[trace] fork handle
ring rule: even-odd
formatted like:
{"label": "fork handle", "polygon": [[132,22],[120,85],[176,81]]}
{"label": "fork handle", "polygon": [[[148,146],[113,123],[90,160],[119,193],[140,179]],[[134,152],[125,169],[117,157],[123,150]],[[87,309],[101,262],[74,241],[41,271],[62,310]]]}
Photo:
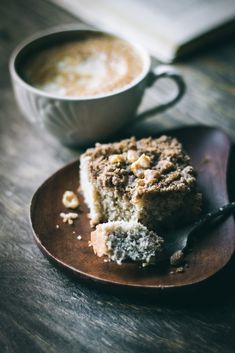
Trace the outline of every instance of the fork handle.
{"label": "fork handle", "polygon": [[200,220],[196,222],[192,230],[190,231],[186,245],[182,251],[185,253],[188,249],[196,234],[199,231],[203,228],[210,225],[213,221],[223,216],[232,214],[235,209],[235,202],[231,202],[219,208],[212,212],[210,212],[203,216]]}

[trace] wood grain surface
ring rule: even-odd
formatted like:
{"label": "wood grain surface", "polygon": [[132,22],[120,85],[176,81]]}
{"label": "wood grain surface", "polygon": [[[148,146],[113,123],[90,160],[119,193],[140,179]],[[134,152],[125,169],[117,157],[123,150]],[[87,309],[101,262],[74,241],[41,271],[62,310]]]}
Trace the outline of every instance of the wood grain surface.
{"label": "wood grain surface", "polygon": [[[194,352],[225,353],[234,352],[235,336],[234,261],[215,279],[196,292],[188,292],[187,297],[183,296],[149,298],[123,295],[101,291],[64,274],[49,263],[40,252],[33,241],[28,219],[30,199],[38,186],[51,174],[65,164],[78,157],[80,151],[63,147],[38,126],[31,126],[23,117],[16,106],[11,87],[8,70],[9,55],[18,42],[36,31],[52,26],[78,21],[70,15],[44,0],[1,0],[0,5],[0,353],[29,353],[126,352],[181,352],[185,353]],[[186,96],[176,107],[137,126],[133,134],[144,131],[148,134],[168,128],[199,123],[223,127],[235,142],[235,92],[234,88],[235,78],[234,66],[235,48],[231,38],[203,51],[177,65],[184,75],[188,88]],[[165,81],[157,87],[148,91],[141,109],[148,108],[164,99],[171,84]],[[234,168],[231,175],[229,179],[234,180]]]}

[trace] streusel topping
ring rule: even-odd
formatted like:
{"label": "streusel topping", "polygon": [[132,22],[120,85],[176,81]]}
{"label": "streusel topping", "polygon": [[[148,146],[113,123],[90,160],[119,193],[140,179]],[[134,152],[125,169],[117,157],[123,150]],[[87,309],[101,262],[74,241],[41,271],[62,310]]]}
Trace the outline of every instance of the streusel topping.
{"label": "streusel topping", "polygon": [[125,190],[125,192],[132,190],[137,195],[148,193],[175,191],[184,191],[189,190],[196,185],[196,181],[193,168],[189,165],[190,159],[184,151],[181,144],[176,138],[172,138],[164,135],[156,139],[150,137],[137,140],[133,137],[116,143],[108,144],[96,144],[95,148],[88,149],[85,154],[90,160],[90,171],[99,186],[112,187]]}

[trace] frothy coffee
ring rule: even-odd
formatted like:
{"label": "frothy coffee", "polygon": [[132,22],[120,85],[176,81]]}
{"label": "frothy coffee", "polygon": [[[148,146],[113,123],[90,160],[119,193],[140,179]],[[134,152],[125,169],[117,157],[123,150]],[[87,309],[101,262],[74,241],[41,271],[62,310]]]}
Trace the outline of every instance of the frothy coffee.
{"label": "frothy coffee", "polygon": [[127,42],[116,37],[102,34],[92,34],[80,40],[69,42],[46,49],[36,54],[27,61],[25,68],[25,79],[32,85],[39,89],[55,95],[75,97],[78,96],[93,96],[101,94],[106,94],[122,88],[133,81],[143,71],[143,62],[141,57],[137,50]]}

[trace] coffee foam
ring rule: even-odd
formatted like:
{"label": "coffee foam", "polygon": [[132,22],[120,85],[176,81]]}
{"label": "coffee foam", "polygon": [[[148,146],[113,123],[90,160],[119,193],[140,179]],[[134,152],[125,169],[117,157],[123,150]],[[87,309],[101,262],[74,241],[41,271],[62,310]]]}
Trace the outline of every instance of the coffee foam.
{"label": "coffee foam", "polygon": [[68,43],[42,51],[28,61],[25,71],[28,82],[32,84],[39,89],[60,96],[88,96],[111,92],[121,88],[133,81],[143,70],[143,65],[142,58],[130,44],[123,40],[114,37],[103,35],[99,35],[78,41]]}

